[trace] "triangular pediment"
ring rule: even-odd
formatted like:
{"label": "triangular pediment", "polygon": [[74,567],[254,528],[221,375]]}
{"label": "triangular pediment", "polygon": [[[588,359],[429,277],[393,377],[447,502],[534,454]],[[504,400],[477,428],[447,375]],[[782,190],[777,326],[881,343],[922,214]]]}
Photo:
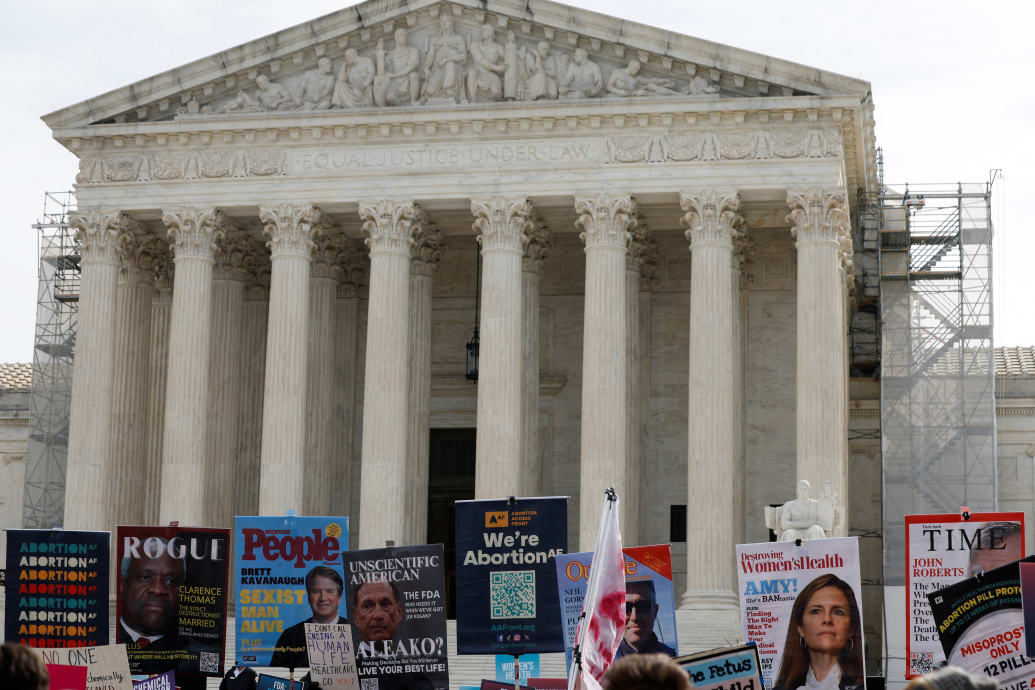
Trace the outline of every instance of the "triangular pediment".
{"label": "triangular pediment", "polygon": [[684,99],[714,99],[804,96],[856,96],[864,99],[870,90],[867,82],[679,34],[543,0],[453,0],[418,0],[414,2],[372,0],[221,52],[44,116],[52,130],[94,124],[148,122],[192,118],[221,118],[270,113],[479,104],[490,106],[542,101],[635,99],[641,97]]}

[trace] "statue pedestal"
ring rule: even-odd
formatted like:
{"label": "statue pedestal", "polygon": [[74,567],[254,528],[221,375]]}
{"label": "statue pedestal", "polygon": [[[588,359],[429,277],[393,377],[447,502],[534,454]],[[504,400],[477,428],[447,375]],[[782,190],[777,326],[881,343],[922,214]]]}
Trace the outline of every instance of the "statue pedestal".
{"label": "statue pedestal", "polygon": [[680,655],[722,647],[732,646],[742,643],[742,632],[739,599],[731,590],[695,590],[686,592],[676,613],[679,650]]}

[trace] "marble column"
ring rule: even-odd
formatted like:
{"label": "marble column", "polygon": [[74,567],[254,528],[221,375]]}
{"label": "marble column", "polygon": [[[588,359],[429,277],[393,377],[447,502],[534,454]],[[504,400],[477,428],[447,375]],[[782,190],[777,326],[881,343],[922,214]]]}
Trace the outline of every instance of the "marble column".
{"label": "marble column", "polygon": [[151,328],[149,346],[149,388],[147,406],[147,451],[142,494],[144,507],[142,524],[156,524],[159,517],[162,471],[162,457],[170,323],[171,316],[173,265],[167,241],[163,239],[153,244],[157,254],[153,261],[155,292],[152,299]]}
{"label": "marble column", "polygon": [[341,476],[336,470],[337,460],[333,454],[334,427],[341,422],[335,418],[333,409],[334,336],[334,318],[338,284],[337,273],[338,256],[345,238],[339,233],[327,233],[315,239],[310,285],[306,417],[306,443],[303,500],[300,512],[315,515],[330,515],[333,497],[341,488],[336,481],[328,481]]}
{"label": "marble column", "polygon": [[482,290],[477,411],[475,497],[480,498],[497,498],[520,494],[522,485],[521,437],[522,383],[522,283],[521,272],[523,249],[534,221],[534,211],[531,202],[523,198],[492,197],[472,200],[473,228],[481,245],[482,259]]}
{"label": "marble column", "polygon": [[242,362],[241,401],[239,411],[236,465],[238,477],[234,501],[236,515],[252,515],[258,513],[261,464],[262,429],[266,342],[269,303],[270,267],[269,251],[264,242],[255,237],[250,237],[245,265],[250,279],[244,291],[241,356]]}
{"label": "marble column", "polygon": [[626,462],[627,444],[627,383],[626,258],[630,232],[636,221],[637,204],[630,196],[611,196],[602,194],[595,197],[575,199],[576,225],[582,228],[581,238],[585,244],[586,265],[582,376],[580,495],[580,550],[592,550],[598,530],[600,509],[606,488],[613,486],[621,499],[619,517],[620,525],[627,525],[630,506],[624,498],[640,480],[629,476]]}
{"label": "marble column", "polygon": [[370,249],[370,276],[364,390],[362,444],[362,480],[360,484],[360,548],[383,547],[388,539],[401,544],[407,532],[406,502],[410,477],[406,476],[408,441],[409,286],[411,251],[415,226],[421,226],[423,214],[418,204],[410,202],[381,200],[373,203],[361,203],[359,210]]}
{"label": "marble column", "polygon": [[688,432],[688,468],[687,587],[681,607],[693,611],[700,624],[694,628],[694,639],[688,640],[691,650],[740,638],[739,605],[736,593],[734,496],[737,484],[735,402],[736,373],[734,331],[735,316],[732,262],[740,198],[734,190],[709,190],[687,192],[680,196],[691,254]]}
{"label": "marble column", "polygon": [[164,211],[163,218],[173,242],[175,276],[171,308],[162,465],[162,489],[160,497],[159,520],[163,523],[177,520],[184,524],[201,524],[206,515],[205,494],[198,486],[199,479],[205,476],[208,421],[210,337],[212,305],[212,285],[215,243],[231,225],[223,213],[214,209],[180,208]]}
{"label": "marble column", "polygon": [[355,515],[353,507],[358,505],[358,497],[354,493],[353,468],[355,454],[354,449],[356,402],[359,310],[358,287],[363,284],[367,271],[367,250],[360,241],[349,239],[339,255],[338,273],[339,281],[335,306],[334,331],[334,370],[333,403],[336,433],[334,438],[335,476],[342,478],[332,502],[332,515]]}
{"label": "marble column", "polygon": [[151,324],[153,283],[151,239],[127,233],[119,237],[119,254],[120,260],[115,331],[115,360],[112,424],[112,497],[109,516],[109,524],[143,524],[145,504],[140,498],[146,490],[147,471],[142,471],[147,452],[147,417],[149,390]]}
{"label": "marble column", "polygon": [[849,234],[848,204],[844,190],[809,189],[788,191],[787,200],[791,211],[787,218],[791,223],[798,253],[797,266],[796,456],[798,478],[810,481],[814,497],[823,494],[827,480],[840,501],[847,497],[847,417],[844,300],[841,240]]}
{"label": "marble column", "polygon": [[746,283],[745,265],[748,261],[753,244],[747,237],[746,232],[738,232],[734,237],[734,243],[731,286],[733,290],[732,303],[734,311],[733,329],[734,403],[733,421],[734,433],[734,522],[733,531],[735,543],[744,543],[746,539],[745,516],[745,497],[744,416],[744,368],[746,305],[743,289]]}
{"label": "marble column", "polygon": [[431,343],[432,291],[435,271],[444,249],[441,230],[427,222],[414,226],[414,241],[410,266],[409,293],[409,322],[408,429],[407,474],[410,480],[407,515],[409,521],[405,543],[424,544],[427,540],[427,523],[429,464],[431,381]]}
{"label": "marble column", "polygon": [[271,246],[271,277],[266,350],[263,405],[259,510],[261,514],[281,514],[290,509],[303,513],[308,512],[304,503],[307,358],[311,255],[314,235],[319,235],[324,218],[321,211],[314,206],[284,204],[276,207],[261,207],[259,216]]}
{"label": "marble column", "polygon": [[546,468],[542,466],[538,435],[538,418],[540,338],[539,333],[540,284],[544,261],[552,246],[552,236],[545,224],[537,222],[530,231],[522,263],[522,380],[521,484],[518,495],[525,496],[549,495],[550,480],[546,475]]}
{"label": "marble column", "polygon": [[205,525],[232,526],[235,512],[235,497],[238,492],[237,443],[242,391],[243,363],[242,354],[245,286],[249,276],[244,264],[249,251],[247,235],[239,234],[232,237],[223,237],[216,243],[210,334],[209,382],[207,443],[204,491],[207,511]]}
{"label": "marble column", "polygon": [[138,225],[126,215],[117,211],[92,211],[72,213],[69,224],[76,229],[80,246],[81,268],[76,358],[73,376],[66,476],[70,490],[65,490],[64,523],[67,529],[110,530],[108,522],[112,478],[111,455],[111,427],[114,389],[116,300],[118,273],[117,240],[120,233],[137,231]]}
{"label": "marble column", "polygon": [[626,440],[625,473],[628,479],[626,486],[626,497],[622,499],[625,507],[625,521],[622,525],[623,544],[638,545],[643,543],[643,517],[641,511],[644,486],[647,473],[646,395],[648,384],[642,376],[644,354],[641,347],[640,289],[645,259],[652,248],[647,226],[638,220],[632,231],[626,257],[625,285],[626,353]]}

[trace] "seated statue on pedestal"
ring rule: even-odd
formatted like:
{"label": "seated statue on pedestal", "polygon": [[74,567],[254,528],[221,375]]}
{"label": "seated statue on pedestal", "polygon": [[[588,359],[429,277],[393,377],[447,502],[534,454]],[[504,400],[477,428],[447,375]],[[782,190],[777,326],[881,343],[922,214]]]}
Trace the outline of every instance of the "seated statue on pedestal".
{"label": "seated statue on pedestal", "polygon": [[832,493],[830,481],[826,482],[824,496],[817,500],[809,498],[810,484],[805,479],[797,482],[797,498],[779,507],[765,507],[766,526],[778,534],[778,541],[818,539],[834,536],[839,525],[840,510],[837,505],[836,498]]}

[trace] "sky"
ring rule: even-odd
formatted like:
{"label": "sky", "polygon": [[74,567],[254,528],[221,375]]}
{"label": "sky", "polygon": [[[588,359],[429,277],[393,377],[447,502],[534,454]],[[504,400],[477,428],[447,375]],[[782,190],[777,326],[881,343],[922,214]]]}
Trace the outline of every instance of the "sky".
{"label": "sky", "polygon": [[[1031,132],[1035,103],[1031,77],[1035,54],[1030,28],[1035,22],[1035,2],[986,0],[980,3],[871,0],[867,2],[739,0],[575,0],[569,4],[869,81],[873,88],[877,141],[885,156],[886,183],[983,182],[995,167],[1003,171],[994,188],[996,346],[1035,345],[1035,303],[1029,271],[1035,259],[1035,234],[1029,229],[1024,199],[1035,196],[1035,137]],[[340,0],[178,0],[174,2],[142,2],[138,0],[8,0],[0,28],[0,50],[10,97],[1,112],[0,167],[0,236],[0,362],[31,362],[36,303],[37,233],[31,226],[41,216],[44,192],[71,189],[77,169],[76,158],[53,140],[39,116],[224,49],[346,7]]]}

